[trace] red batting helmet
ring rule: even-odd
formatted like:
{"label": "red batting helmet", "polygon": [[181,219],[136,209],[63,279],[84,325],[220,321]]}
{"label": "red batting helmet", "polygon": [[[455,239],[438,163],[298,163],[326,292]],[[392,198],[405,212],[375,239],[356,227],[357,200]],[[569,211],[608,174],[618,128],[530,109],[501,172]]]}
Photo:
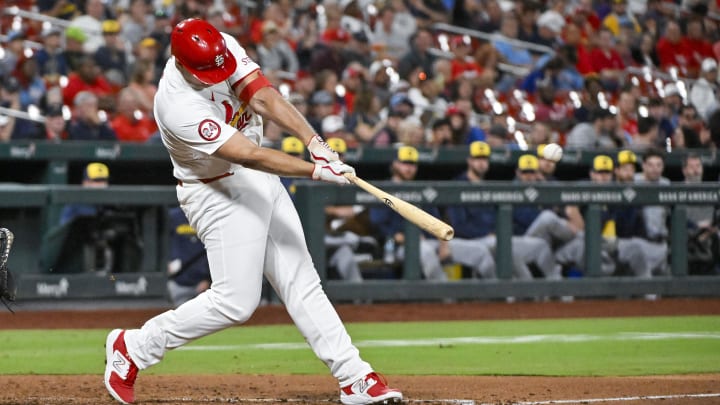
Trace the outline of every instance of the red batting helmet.
{"label": "red batting helmet", "polygon": [[225,40],[218,30],[206,21],[192,18],[181,21],[175,26],[171,34],[171,52],[182,66],[196,78],[203,83],[211,85],[224,81],[236,70],[237,62],[233,55],[228,51]]}

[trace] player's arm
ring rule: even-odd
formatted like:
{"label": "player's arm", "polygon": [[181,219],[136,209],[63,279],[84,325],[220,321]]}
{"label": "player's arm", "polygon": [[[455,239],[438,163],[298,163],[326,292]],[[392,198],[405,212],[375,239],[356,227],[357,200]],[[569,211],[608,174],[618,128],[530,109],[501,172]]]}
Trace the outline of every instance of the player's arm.
{"label": "player's arm", "polygon": [[233,85],[233,90],[238,98],[246,102],[253,110],[264,118],[272,120],[280,126],[285,132],[293,134],[302,140],[309,150],[311,158],[314,162],[328,162],[340,159],[338,155],[324,142],[298,110],[275,90],[268,80],[260,71],[256,70],[245,77],[239,82]]}
{"label": "player's arm", "polygon": [[306,120],[294,106],[283,98],[278,91],[273,88],[265,76],[258,70],[246,76],[240,83],[235,85],[233,89],[237,97],[249,104],[254,111],[262,116],[275,122],[284,130],[289,133],[293,133],[307,145],[316,133]]}
{"label": "player's arm", "polygon": [[241,133],[237,132],[217,149],[213,155],[227,161],[241,165],[245,167],[287,177],[310,177],[314,179],[343,184],[349,183],[342,173],[355,173],[353,168],[339,161],[327,163],[312,163],[287,154],[278,150],[258,146]]}

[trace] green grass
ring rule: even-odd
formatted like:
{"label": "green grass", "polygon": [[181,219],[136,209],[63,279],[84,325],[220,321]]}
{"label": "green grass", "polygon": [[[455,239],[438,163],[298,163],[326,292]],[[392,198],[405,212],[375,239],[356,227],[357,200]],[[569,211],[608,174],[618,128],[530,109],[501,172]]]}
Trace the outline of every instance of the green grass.
{"label": "green grass", "polygon": [[[588,376],[705,373],[720,373],[720,317],[714,316],[693,317],[669,317],[500,321],[385,323],[348,324],[347,328],[367,361],[385,374],[430,375],[584,375]],[[227,373],[262,374],[325,374],[328,370],[314,355],[293,325],[231,328],[201,339],[180,350],[169,352],[162,363],[145,371],[150,374],[204,374]],[[104,352],[103,345],[107,330],[14,330],[0,332],[0,374],[100,374],[103,369]],[[257,344],[293,344],[291,348],[257,348]],[[387,346],[398,341],[405,341],[403,346]]]}

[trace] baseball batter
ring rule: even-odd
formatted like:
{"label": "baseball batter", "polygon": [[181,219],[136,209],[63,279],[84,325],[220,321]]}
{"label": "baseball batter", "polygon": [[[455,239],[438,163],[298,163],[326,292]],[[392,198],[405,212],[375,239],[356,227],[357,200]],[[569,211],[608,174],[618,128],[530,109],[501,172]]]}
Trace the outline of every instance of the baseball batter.
{"label": "baseball batter", "polygon": [[[165,145],[169,152],[178,181],[177,196],[181,207],[206,247],[212,279],[211,288],[174,310],[170,310],[147,321],[140,329],[110,331],[106,341],[105,385],[112,396],[123,404],[134,402],[134,383],[138,372],[161,361],[166,352],[209,334],[246,321],[260,302],[262,278],[264,274],[287,307],[288,312],[316,355],[339,381],[341,402],[347,404],[400,403],[402,392],[390,388],[361,357],[324,292],[306,246],[299,217],[278,176],[306,177],[341,184],[349,183],[342,174],[355,170],[338,160],[338,156],[311,128],[299,112],[278,93],[261,73],[259,67],[231,36],[221,33],[204,20],[188,19],[175,26],[171,35],[172,54],[165,67],[155,100],[155,116]],[[314,163],[292,157],[280,151],[261,147],[263,117],[270,119],[305,142]]]}

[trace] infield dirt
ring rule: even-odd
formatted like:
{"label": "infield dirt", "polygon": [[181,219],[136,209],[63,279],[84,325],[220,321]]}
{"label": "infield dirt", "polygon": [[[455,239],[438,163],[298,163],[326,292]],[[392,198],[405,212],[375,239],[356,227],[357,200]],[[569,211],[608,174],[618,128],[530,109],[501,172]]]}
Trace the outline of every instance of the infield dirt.
{"label": "infield dirt", "polygon": [[[458,404],[460,400],[472,400],[476,403],[500,404],[527,403],[554,403],[633,404],[720,404],[720,387],[720,374],[695,375],[632,377],[518,377],[496,376],[465,377],[461,376],[388,376],[391,385],[402,389],[409,403],[432,404]],[[336,305],[338,312],[345,322],[392,321],[523,319],[679,315],[720,315],[720,299],[662,299],[655,301],[633,300],[581,300],[570,303],[548,302],[518,302],[513,304],[480,302],[451,304],[406,304]],[[192,375],[192,369],[187,376],[139,376],[136,388],[137,404],[194,404],[225,403],[300,404],[339,403],[336,383],[331,376],[233,375]],[[102,359],[99,359],[98,375],[66,376],[43,375],[27,376],[0,376],[0,404],[91,404],[113,404],[102,383]],[[0,313],[0,329],[55,328],[94,328],[137,327],[163,309],[147,310],[125,310],[20,312],[16,314]],[[271,305],[259,308],[247,325],[291,323],[284,307]],[[636,400],[609,400],[632,397]],[[663,396],[653,400],[647,396]]]}

